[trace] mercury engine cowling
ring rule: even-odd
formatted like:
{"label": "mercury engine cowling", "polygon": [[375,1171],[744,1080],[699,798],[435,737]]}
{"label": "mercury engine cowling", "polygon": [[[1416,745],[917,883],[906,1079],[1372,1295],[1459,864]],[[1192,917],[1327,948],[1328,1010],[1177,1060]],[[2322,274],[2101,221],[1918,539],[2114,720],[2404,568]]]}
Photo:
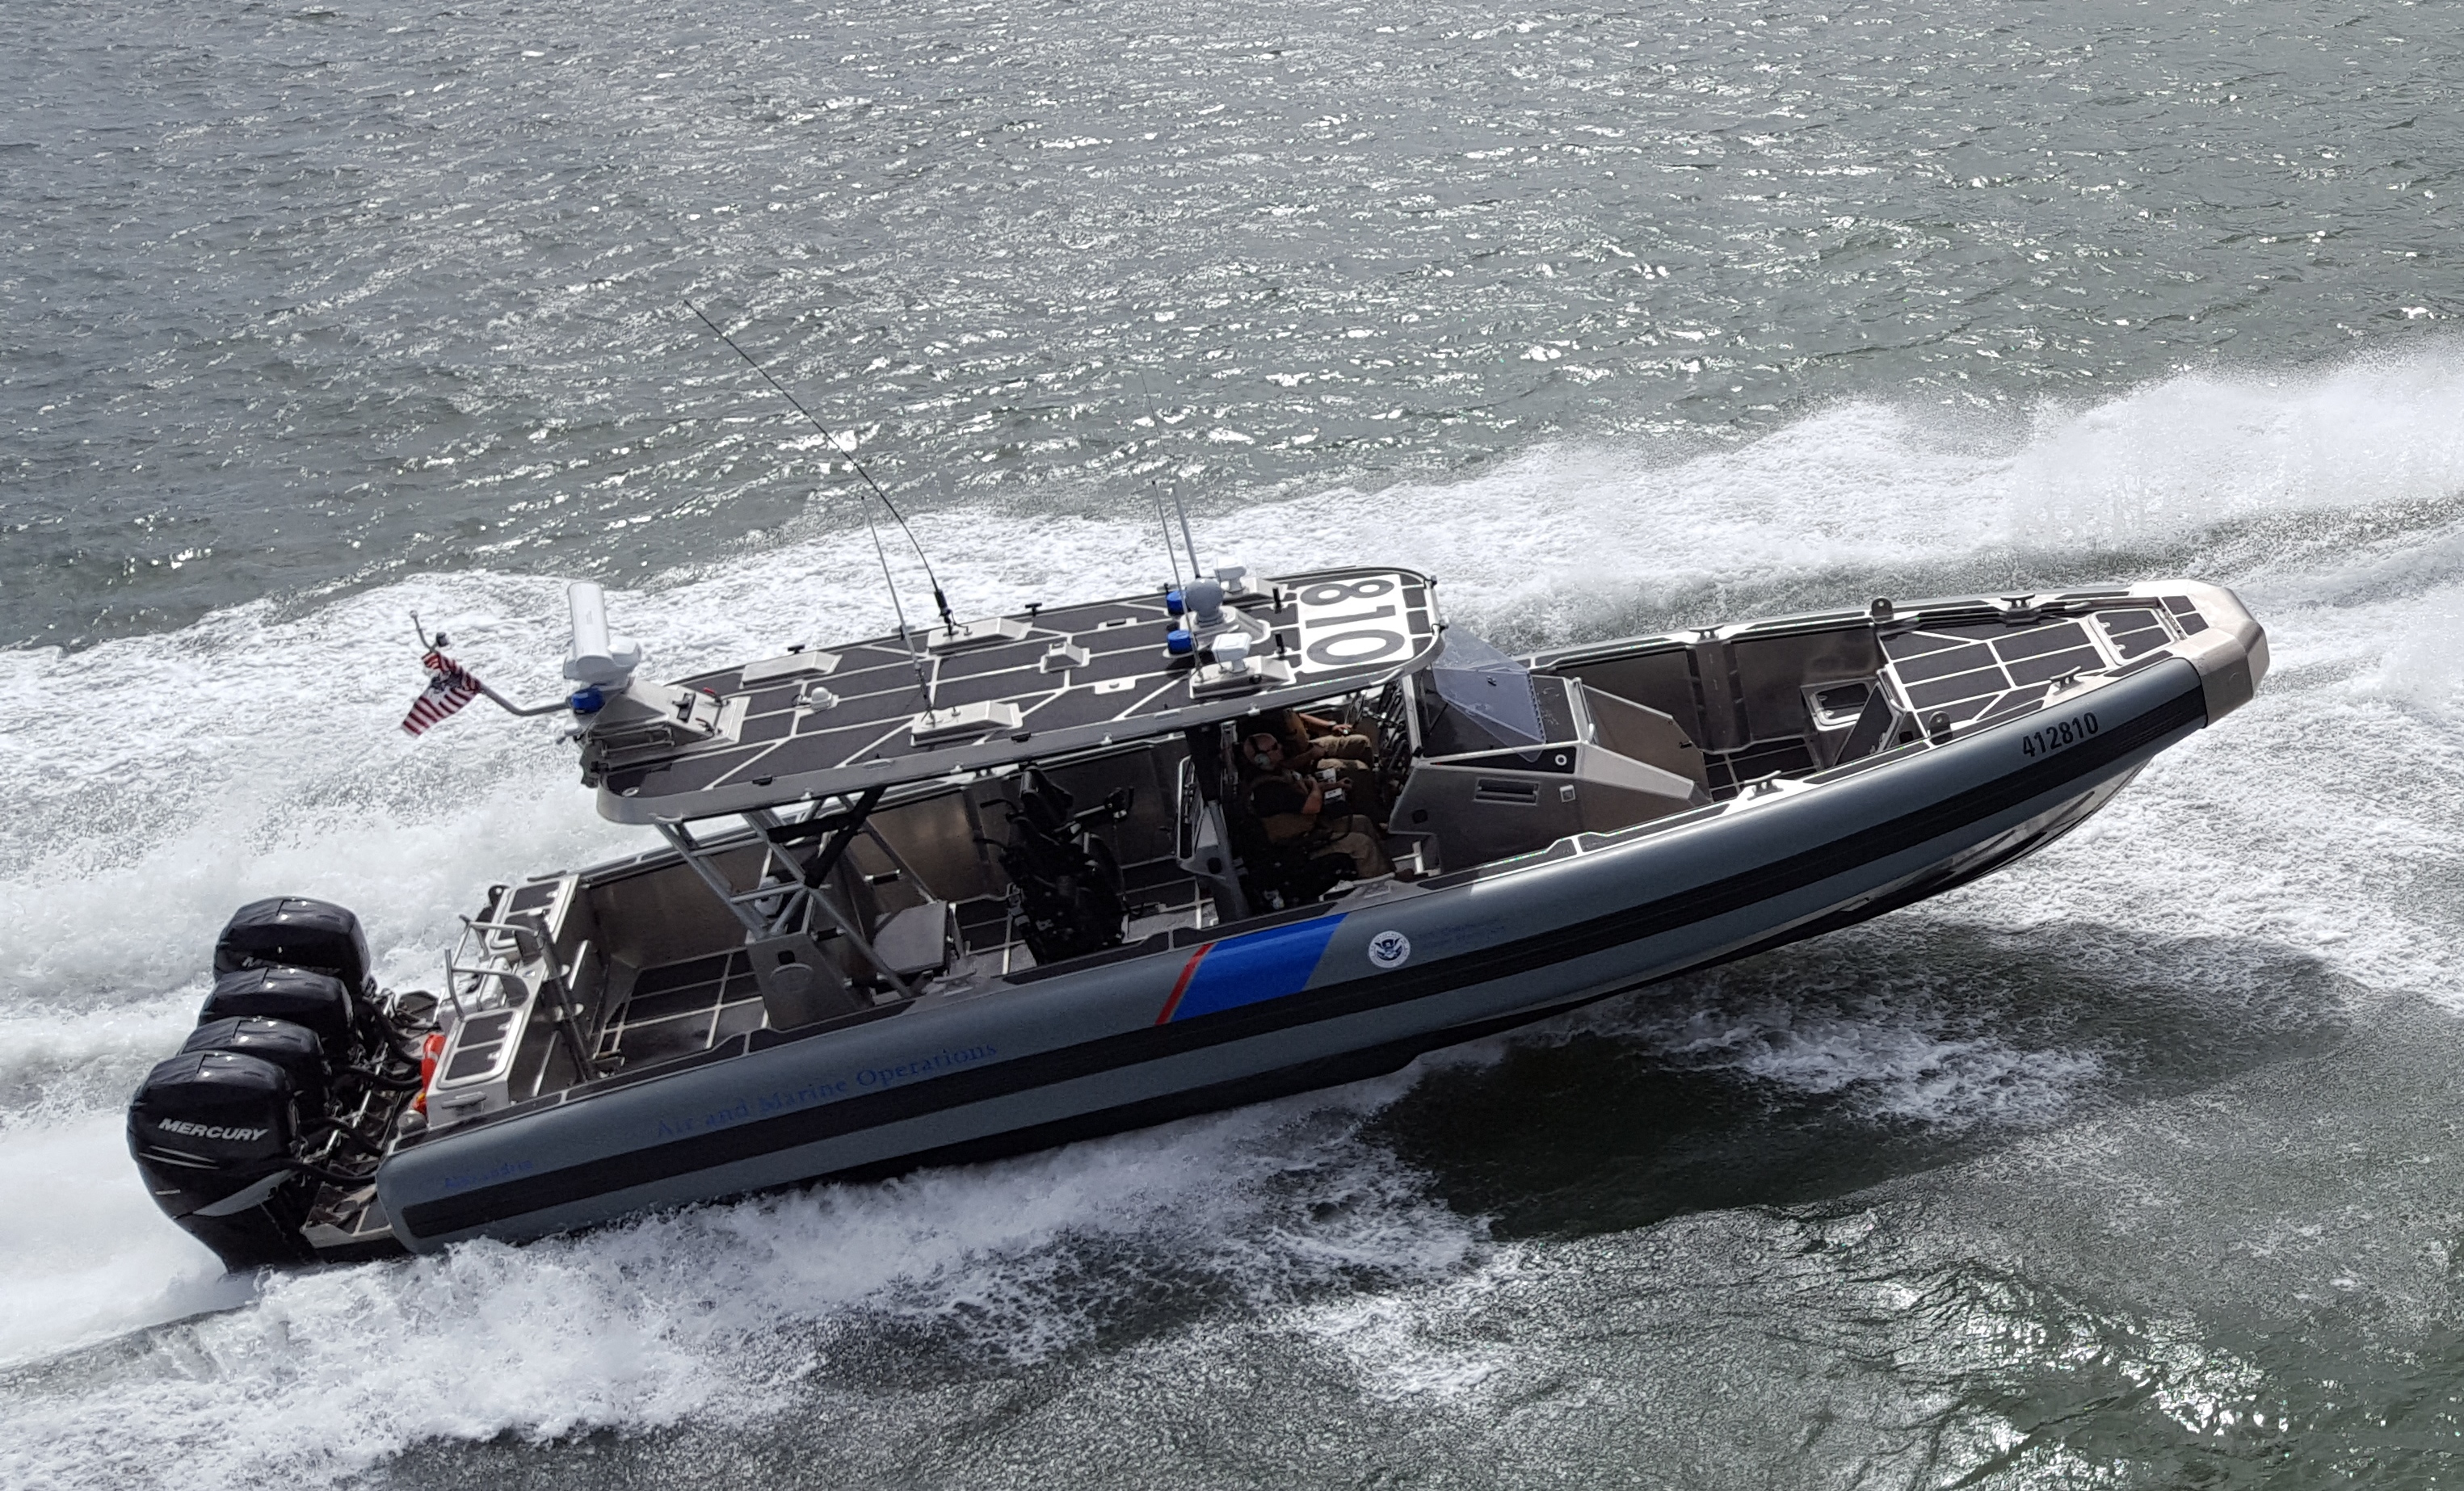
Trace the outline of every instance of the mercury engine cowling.
{"label": "mercury engine cowling", "polygon": [[308,1260],[313,1254],[299,1234],[315,1189],[296,1159],[299,1131],[298,1096],[290,1073],[273,1061],[238,1050],[191,1050],[156,1065],[130,1104],[127,1126],[130,1150],[159,1208],[235,1269]]}
{"label": "mercury engine cowling", "polygon": [[218,976],[252,968],[278,966],[322,972],[340,979],[355,997],[367,994],[371,958],[365,935],[354,912],[331,903],[301,897],[274,897],[251,903],[237,910],[224,928],[214,949],[213,971]]}
{"label": "mercury engine cowling", "polygon": [[359,1043],[364,1020],[361,1006],[339,976],[294,967],[257,967],[228,973],[217,978],[198,1016],[201,1023],[251,1017],[285,1021],[312,1032],[331,1061],[345,1061]]}
{"label": "mercury engine cowling", "polygon": [[290,1079],[303,1125],[326,1109],[330,1075],[323,1042],[308,1028],[285,1020],[253,1017],[236,1017],[210,1020],[198,1026],[182,1044],[182,1053],[225,1051],[250,1055],[281,1067]]}
{"label": "mercury engine cowling", "polygon": [[156,1066],[130,1103],[127,1124],[130,1149],[159,1207],[235,1270],[364,1253],[383,1227],[364,1228],[372,1166],[403,1107],[420,1086],[418,1069],[404,1048],[406,1033],[427,1028],[432,1000],[380,992],[371,980],[368,946],[357,917],[345,909],[306,897],[277,897],[252,903],[233,915],[214,946],[215,982],[179,1056]]}
{"label": "mercury engine cowling", "polygon": [[[377,990],[371,975],[372,960],[364,932],[355,912],[335,904],[306,897],[272,897],[245,905],[232,915],[221,932],[214,947],[213,969],[219,982],[225,977],[262,969],[284,969],[329,976],[342,986],[349,996],[356,1046],[319,1028],[331,1059],[338,1063],[377,1057],[385,1041],[385,1022],[375,1005]],[[258,1014],[284,1019],[298,1018],[276,1008],[233,1008],[209,1011],[209,1015]]]}

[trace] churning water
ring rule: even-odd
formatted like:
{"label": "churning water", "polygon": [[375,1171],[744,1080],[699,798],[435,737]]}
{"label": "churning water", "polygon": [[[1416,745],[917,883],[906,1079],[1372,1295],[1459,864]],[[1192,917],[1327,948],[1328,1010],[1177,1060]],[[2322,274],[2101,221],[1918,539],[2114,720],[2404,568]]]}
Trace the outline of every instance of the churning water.
{"label": "churning water", "polygon": [[[2464,1055],[2464,349],[2451,218],[2464,24],[2431,6],[1947,3],[1531,11],[1098,3],[174,7],[156,0],[18,0],[0,14],[0,1482],[12,1486],[2296,1485],[2450,1480],[2464,1422],[2454,1066]],[[418,682],[406,611],[515,692],[552,685],[564,576],[608,581],[622,620],[674,668],[888,624],[847,469],[683,309],[688,296],[741,334],[906,502],[957,604],[977,611],[1156,580],[1152,486],[1186,494],[1208,550],[1263,569],[1386,558],[1440,574],[1454,618],[1526,646],[1916,593],[2194,574],[2236,586],[2272,630],[2277,668],[2255,705],[2160,760],[2093,825],[2011,871],[1916,910],[1340,1089],[1001,1164],[657,1216],[583,1237],[281,1277],[231,1279],[151,1208],[121,1148],[119,1105],[190,1020],[212,932],[240,900],[296,890],[355,906],[394,980],[418,980],[487,882],[625,849],[539,731],[475,712],[413,745],[392,729]]]}

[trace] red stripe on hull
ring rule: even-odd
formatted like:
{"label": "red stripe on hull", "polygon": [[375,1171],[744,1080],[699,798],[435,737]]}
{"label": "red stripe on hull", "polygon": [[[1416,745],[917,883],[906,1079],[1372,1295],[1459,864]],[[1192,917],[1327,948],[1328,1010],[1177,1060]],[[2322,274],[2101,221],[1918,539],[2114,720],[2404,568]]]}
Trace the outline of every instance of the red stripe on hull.
{"label": "red stripe on hull", "polygon": [[1188,988],[1201,960],[1216,944],[1208,943],[1200,946],[1192,955],[1179,975],[1170,996],[1156,1018],[1155,1024],[1159,1026],[1170,1021]]}

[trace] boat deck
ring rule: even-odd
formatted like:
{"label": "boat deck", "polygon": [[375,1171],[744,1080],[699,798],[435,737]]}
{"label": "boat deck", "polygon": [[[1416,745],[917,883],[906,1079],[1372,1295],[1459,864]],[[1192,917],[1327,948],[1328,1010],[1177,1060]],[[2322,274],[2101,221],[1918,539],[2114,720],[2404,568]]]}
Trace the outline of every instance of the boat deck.
{"label": "boat deck", "polygon": [[2206,626],[2193,603],[2182,597],[2099,608],[2090,615],[2018,627],[1997,621],[1924,625],[1883,636],[1881,644],[1892,674],[1911,709],[1929,718],[1938,713],[1951,726],[2014,713],[2041,700],[2056,678],[2120,666]]}
{"label": "boat deck", "polygon": [[693,958],[643,970],[601,1034],[596,1054],[603,1060],[621,1057],[623,1066],[635,1066],[703,1051],[731,1036],[760,1027],[765,1016],[747,954],[740,951]]}
{"label": "boat deck", "polygon": [[[2026,709],[2045,697],[2057,678],[2126,664],[2207,625],[2190,602],[2176,597],[2102,603],[2089,614],[1979,619],[1973,607],[1883,630],[1879,640],[1881,676],[1910,709],[1953,725],[1988,720]],[[629,1069],[697,1054],[767,1023],[747,955],[739,951],[716,951],[643,970],[622,995],[599,1035],[595,1055],[609,1065]],[[1035,966],[1003,896],[980,894],[954,903],[956,944],[952,964],[926,979],[928,989],[1017,973]],[[1130,912],[1124,941],[1133,944],[1155,933],[1212,925],[1216,910],[1204,886],[1167,858],[1124,866],[1122,892]],[[1803,777],[1822,765],[1813,740],[1801,733],[1704,753],[1707,796],[1725,801],[1764,778]],[[1425,855],[1428,845],[1419,840],[1395,840],[1387,847],[1398,858]],[[872,996],[879,1001],[897,997],[886,988]]]}
{"label": "boat deck", "polygon": [[[735,1036],[764,1027],[766,1016],[747,954],[738,951],[714,953],[643,969],[616,1005],[596,1042],[595,1057],[617,1069],[629,1069],[703,1052]],[[1132,944],[1156,932],[1213,924],[1216,911],[1201,884],[1168,861],[1131,866],[1123,871],[1124,892],[1131,913],[1125,940]],[[958,958],[944,976],[962,979],[1034,967],[1034,959],[1017,935],[1004,900],[985,896],[957,906]]]}

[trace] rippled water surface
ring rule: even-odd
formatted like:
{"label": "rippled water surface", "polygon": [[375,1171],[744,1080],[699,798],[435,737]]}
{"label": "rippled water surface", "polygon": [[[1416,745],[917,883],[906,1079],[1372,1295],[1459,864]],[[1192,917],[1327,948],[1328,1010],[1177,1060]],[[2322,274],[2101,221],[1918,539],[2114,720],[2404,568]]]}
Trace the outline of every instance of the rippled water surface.
{"label": "rippled water surface", "polygon": [[[2464,27],[2442,6],[2004,4],[1521,11],[1138,5],[305,7],[19,2],[0,11],[0,1473],[7,1486],[2409,1486],[2464,1475],[2455,1086],[2464,1016],[2464,349],[2453,216]],[[418,978],[485,883],[639,845],[596,817],[555,745],[476,713],[412,744],[392,730],[417,681],[403,613],[415,609],[517,692],[552,684],[563,577],[608,581],[620,617],[674,669],[889,623],[847,454],[900,499],[963,610],[1155,581],[1154,490],[1182,493],[1207,550],[1266,569],[1387,558],[1442,575],[1455,619],[1526,645],[1914,593],[2195,574],[2236,586],[2270,627],[2277,667],[2255,704],[2162,759],[2090,827],[2007,872],[1915,910],[1341,1089],[1005,1163],[655,1217],[584,1237],[262,1280],[231,1279],[152,1210],[120,1149],[119,1105],[190,1021],[213,929],[240,899],[297,889],[357,907],[392,978]],[[725,325],[844,438],[834,449],[701,327],[689,299]]]}
{"label": "rippled water surface", "polygon": [[64,643],[188,623],[212,606],[451,569],[592,565],[649,578],[846,521],[846,471],[683,310],[696,296],[779,366],[920,509],[1123,515],[1158,460],[1204,505],[1470,471],[1572,438],[1640,453],[1751,438],[1844,398],[1876,395],[2000,424],[2216,359],[2267,368],[2409,340],[2456,305],[2438,189],[2453,187],[2458,48],[2444,8],[1850,5],[1634,11],[1109,5],[667,8],[607,3],[370,10],[26,3],[0,19],[11,80],[0,115],[11,349],[1,381],[13,559],[0,582],[0,635]]}

